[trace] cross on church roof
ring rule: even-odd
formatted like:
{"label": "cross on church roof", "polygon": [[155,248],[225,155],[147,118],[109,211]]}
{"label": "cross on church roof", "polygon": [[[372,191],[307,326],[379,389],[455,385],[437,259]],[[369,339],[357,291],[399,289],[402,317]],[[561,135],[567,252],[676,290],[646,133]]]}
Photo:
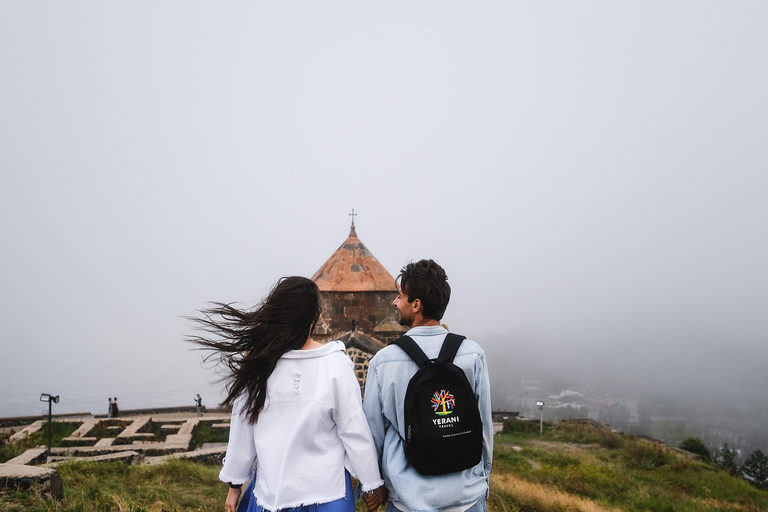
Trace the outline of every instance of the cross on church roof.
{"label": "cross on church roof", "polygon": [[354,227],[354,217],[360,214],[355,214],[354,211],[354,207],[352,210],[352,214],[347,214],[352,217],[352,227]]}

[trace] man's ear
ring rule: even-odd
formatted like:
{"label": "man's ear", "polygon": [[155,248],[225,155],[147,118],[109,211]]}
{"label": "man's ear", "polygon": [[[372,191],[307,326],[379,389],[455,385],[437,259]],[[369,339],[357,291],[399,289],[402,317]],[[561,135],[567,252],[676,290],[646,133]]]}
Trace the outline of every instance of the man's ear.
{"label": "man's ear", "polygon": [[419,313],[422,309],[422,305],[421,301],[418,298],[413,301],[412,305],[412,309],[414,313]]}

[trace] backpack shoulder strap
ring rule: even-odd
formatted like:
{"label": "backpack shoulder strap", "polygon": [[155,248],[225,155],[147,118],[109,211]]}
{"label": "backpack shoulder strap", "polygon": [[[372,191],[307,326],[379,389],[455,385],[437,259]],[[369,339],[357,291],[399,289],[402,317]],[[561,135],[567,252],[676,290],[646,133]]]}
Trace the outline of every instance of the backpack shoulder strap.
{"label": "backpack shoulder strap", "polygon": [[437,359],[439,363],[453,362],[456,354],[461,344],[465,338],[467,337],[452,333],[448,333],[444,341]]}
{"label": "backpack shoulder strap", "polygon": [[423,351],[410,336],[403,336],[391,342],[391,344],[399,346],[419,367],[423,366],[430,360]]}

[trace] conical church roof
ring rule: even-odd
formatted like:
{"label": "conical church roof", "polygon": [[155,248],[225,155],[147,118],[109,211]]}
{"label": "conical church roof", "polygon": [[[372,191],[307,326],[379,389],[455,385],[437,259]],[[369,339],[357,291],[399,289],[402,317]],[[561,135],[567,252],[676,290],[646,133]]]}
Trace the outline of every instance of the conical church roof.
{"label": "conical church roof", "polygon": [[339,248],[311,278],[318,285],[319,291],[336,292],[381,291],[397,291],[394,279],[370,252],[357,237],[354,224],[353,223],[349,236]]}

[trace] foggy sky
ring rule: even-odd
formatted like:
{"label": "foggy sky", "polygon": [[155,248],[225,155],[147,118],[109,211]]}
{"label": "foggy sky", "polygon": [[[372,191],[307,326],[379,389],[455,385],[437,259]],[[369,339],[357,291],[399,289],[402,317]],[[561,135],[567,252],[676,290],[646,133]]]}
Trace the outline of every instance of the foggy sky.
{"label": "foggy sky", "polygon": [[761,369],[768,356],[768,71],[768,6],[762,2],[411,2],[128,3],[0,2],[0,344],[0,416],[26,412],[3,405],[8,395],[35,397],[64,378],[113,394],[143,375],[167,375],[169,390],[148,387],[146,394],[166,395],[170,405],[215,378],[181,340],[189,325],[182,318],[212,300],[253,304],[281,275],[312,275],[348,235],[352,207],[360,239],[394,276],[406,261],[429,257],[445,266],[454,292],[444,320],[452,329],[482,342],[493,358],[493,369],[506,379],[536,378],[543,369],[578,379],[585,375],[674,390],[761,394],[768,382]]}

